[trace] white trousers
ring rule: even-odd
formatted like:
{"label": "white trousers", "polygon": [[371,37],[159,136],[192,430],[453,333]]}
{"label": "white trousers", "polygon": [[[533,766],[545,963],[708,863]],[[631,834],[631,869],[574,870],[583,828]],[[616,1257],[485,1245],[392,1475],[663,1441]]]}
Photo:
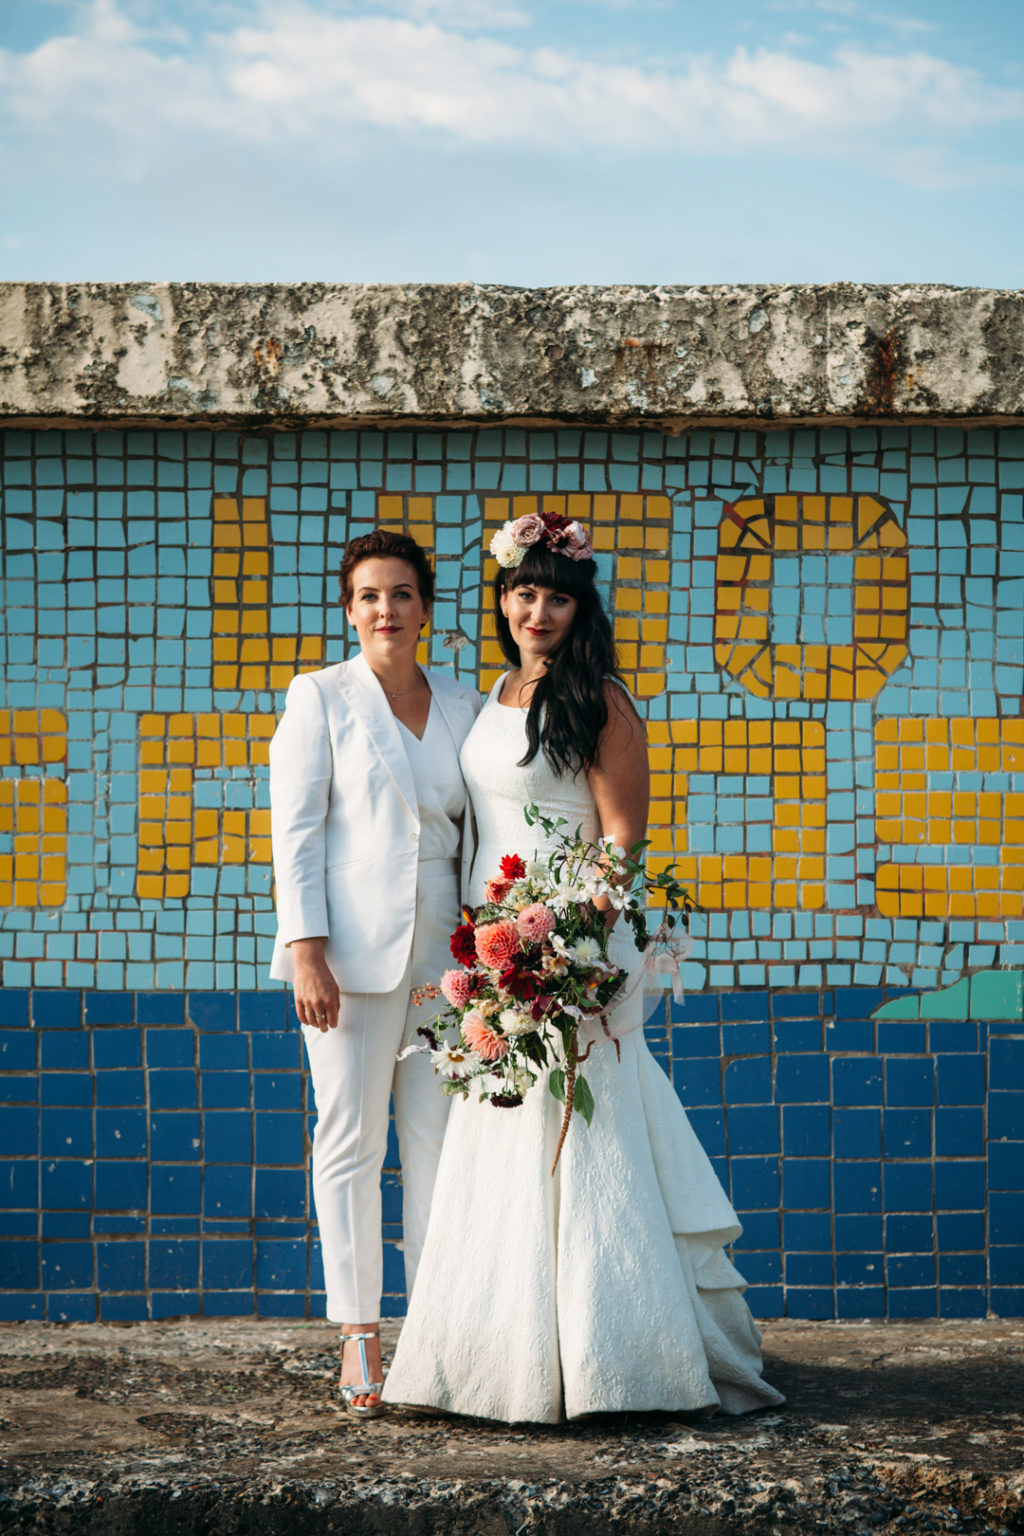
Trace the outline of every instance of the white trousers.
{"label": "white trousers", "polygon": [[329,1320],[340,1323],[373,1322],[379,1318],[383,1267],[380,1178],[387,1146],[389,1101],[393,1094],[403,1185],[403,1245],[407,1294],[411,1294],[424,1238],[450,1103],[433,1072],[429,1056],[420,1052],[396,1063],[397,1054],[414,1036],[414,1030],[438,1012],[438,1001],[413,1004],[410,990],[429,982],[437,983],[443,971],[453,964],[448,940],[460,917],[456,865],[439,861],[420,866],[414,935],[409,960],[400,984],[388,994],[341,993],[338,1027],[325,1032],[304,1025],[303,1032],[313,1083],[317,1115],[312,1158],[313,1190],[321,1241]]}

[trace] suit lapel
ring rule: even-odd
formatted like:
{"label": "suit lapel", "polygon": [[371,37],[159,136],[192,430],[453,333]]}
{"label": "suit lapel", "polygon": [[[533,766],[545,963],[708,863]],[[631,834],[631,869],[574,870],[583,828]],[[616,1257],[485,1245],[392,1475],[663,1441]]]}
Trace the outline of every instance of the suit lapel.
{"label": "suit lapel", "polygon": [[388,704],[386,696],[361,652],[346,664],[342,677],[343,687],[354,711],[365,727],[385,767],[390,774],[398,791],[415,820],[419,822],[418,800],[412,771],[397,721]]}
{"label": "suit lapel", "polygon": [[456,687],[452,686],[451,681],[443,675],[430,671],[427,675],[434,701],[439,709],[455,744],[458,751],[473,723],[473,712]]}

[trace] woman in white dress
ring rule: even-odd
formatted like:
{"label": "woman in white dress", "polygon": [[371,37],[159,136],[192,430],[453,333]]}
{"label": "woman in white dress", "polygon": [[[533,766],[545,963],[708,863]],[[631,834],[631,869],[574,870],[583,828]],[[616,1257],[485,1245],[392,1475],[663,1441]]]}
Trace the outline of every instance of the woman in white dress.
{"label": "woman in white dress", "polygon": [[[642,1027],[642,987],[612,1018],[614,1038],[595,1043],[585,1070],[596,1106],[589,1128],[575,1115],[554,1176],[550,1174],[564,1111],[541,1078],[517,1109],[500,1109],[476,1097],[456,1098],[448,1125],[418,1278],[384,1395],[385,1400],[509,1422],[553,1422],[599,1411],[720,1409],[735,1414],[784,1401],[761,1377],[760,1336],[742,1297],[744,1283],[722,1249],[740,1235],[740,1224],[667,1078],[648,1050]],[[500,566],[495,586],[497,629],[512,668],[495,685],[460,754],[479,838],[466,897],[478,905],[504,854],[547,853],[543,832],[525,822],[522,808],[533,803],[591,839],[610,834],[625,847],[646,835],[649,783],[643,727],[617,675],[610,627],[597,592],[589,539],[580,525],[546,514],[507,524],[491,544]],[[643,962],[622,923],[611,934],[609,957],[632,971]]]}

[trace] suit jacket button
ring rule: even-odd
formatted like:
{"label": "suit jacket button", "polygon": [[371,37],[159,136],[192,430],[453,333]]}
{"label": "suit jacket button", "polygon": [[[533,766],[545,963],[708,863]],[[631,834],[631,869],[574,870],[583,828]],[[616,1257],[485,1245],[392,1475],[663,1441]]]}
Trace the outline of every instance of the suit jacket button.
{"label": "suit jacket button", "polygon": [[419,840],[419,832],[411,832],[409,835],[409,840],[414,843]]}

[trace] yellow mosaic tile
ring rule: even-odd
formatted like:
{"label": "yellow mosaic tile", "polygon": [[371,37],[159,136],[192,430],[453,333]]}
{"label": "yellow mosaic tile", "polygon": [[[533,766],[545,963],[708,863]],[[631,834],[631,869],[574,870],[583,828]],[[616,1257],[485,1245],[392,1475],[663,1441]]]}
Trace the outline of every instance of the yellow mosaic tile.
{"label": "yellow mosaic tile", "polygon": [[286,687],[297,670],[310,670],[323,664],[323,639],[317,636],[294,639],[276,637],[270,642],[269,581],[269,554],[270,532],[264,498],[214,497],[213,572],[213,687],[219,690],[278,690]]}
{"label": "yellow mosaic tile", "polygon": [[[905,548],[905,536],[891,511],[873,497],[807,496],[790,495],[743,500],[725,507],[720,525],[716,566],[715,655],[719,664],[757,698],[865,701],[876,696],[906,656],[909,596],[907,558],[880,552]],[[855,551],[853,644],[824,646],[773,642],[771,617],[771,562],[776,554],[792,556],[815,552],[837,553]]]}
{"label": "yellow mosaic tile", "polygon": [[141,756],[136,893],[140,898],[159,899],[188,896],[191,885],[190,872],[193,867],[231,863],[271,864],[269,810],[252,808],[241,810],[195,806],[194,797],[196,778],[223,768],[265,766],[269,761],[269,743],[277,724],[275,715],[218,714],[147,715],[140,718]]}
{"label": "yellow mosaic tile", "polygon": [[[0,830],[11,851],[0,855],[0,906],[55,907],[65,903],[67,887],[67,795],[64,780],[36,775],[0,779]],[[0,710],[0,768],[42,769],[67,760],[67,721],[65,715],[54,708]]]}
{"label": "yellow mosaic tile", "polygon": [[897,846],[996,847],[1000,855],[998,864],[932,865],[884,864],[879,869],[876,881],[878,907],[885,915],[1011,919],[1022,915],[1023,882],[1018,875],[1024,867],[1024,795],[1016,792],[935,788],[931,774],[1009,774],[1024,771],[1024,719],[967,717],[931,720],[906,718],[878,721],[875,734],[876,835],[881,843]]}
{"label": "yellow mosaic tile", "polygon": [[[824,726],[815,721],[669,721],[648,724],[652,769],[650,824],[660,832],[648,859],[655,873],[675,861],[681,877],[703,907],[709,910],[776,907],[815,910],[824,905],[825,801],[827,788]],[[693,773],[769,776],[773,800],[772,855],[687,855],[686,819],[689,776]]]}
{"label": "yellow mosaic tile", "polygon": [[63,780],[37,777],[0,779],[0,833],[10,840],[11,852],[0,856],[0,905],[29,908],[61,906],[65,901],[67,892],[67,790]]}
{"label": "yellow mosaic tile", "polygon": [[55,709],[31,710],[0,710],[0,768],[12,766],[39,766],[65,761],[67,748],[67,721],[63,713]]}

